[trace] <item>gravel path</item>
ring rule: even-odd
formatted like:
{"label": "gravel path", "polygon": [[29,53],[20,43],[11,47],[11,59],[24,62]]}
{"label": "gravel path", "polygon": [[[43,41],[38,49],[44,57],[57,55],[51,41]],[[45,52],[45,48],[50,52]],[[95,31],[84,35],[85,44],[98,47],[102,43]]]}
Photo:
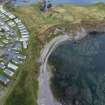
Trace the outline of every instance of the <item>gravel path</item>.
{"label": "gravel path", "polygon": [[52,52],[58,45],[64,41],[69,40],[69,36],[67,35],[62,35],[64,36],[59,36],[55,38],[45,46],[45,47],[41,53],[40,62],[41,63],[40,70],[40,74],[38,79],[39,83],[39,92],[38,101],[38,105],[61,105],[61,104],[57,102],[54,98],[54,97],[50,88],[50,83],[49,78],[50,80],[50,75],[48,71],[48,68],[47,63],[48,59]]}

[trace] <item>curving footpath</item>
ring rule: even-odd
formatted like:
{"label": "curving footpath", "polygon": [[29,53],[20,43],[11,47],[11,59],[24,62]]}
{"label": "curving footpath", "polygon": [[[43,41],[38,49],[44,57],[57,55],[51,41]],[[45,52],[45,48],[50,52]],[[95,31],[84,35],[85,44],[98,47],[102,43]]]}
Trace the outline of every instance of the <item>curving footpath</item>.
{"label": "curving footpath", "polygon": [[40,74],[38,79],[39,83],[39,87],[38,100],[38,105],[61,105],[60,103],[55,100],[51,90],[50,87],[50,83],[49,78],[50,80],[50,75],[48,71],[48,64],[47,64],[49,56],[50,56],[53,50],[55,50],[58,45],[63,42],[67,40],[70,40],[70,37],[67,35],[62,35],[64,36],[59,36],[55,38],[45,46],[41,53],[40,62],[41,63],[40,68]]}

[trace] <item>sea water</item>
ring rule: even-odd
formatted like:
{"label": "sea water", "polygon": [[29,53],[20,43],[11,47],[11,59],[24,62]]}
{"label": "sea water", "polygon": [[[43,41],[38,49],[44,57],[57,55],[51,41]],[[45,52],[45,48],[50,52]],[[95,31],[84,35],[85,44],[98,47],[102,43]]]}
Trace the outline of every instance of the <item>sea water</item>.
{"label": "sea water", "polygon": [[[105,34],[101,34],[97,35],[96,34],[94,35],[89,35],[83,39],[79,41],[67,41],[58,46],[52,53],[49,59],[49,64],[53,65],[54,68],[52,70],[53,76],[51,80],[51,81],[53,88],[56,88],[53,90],[57,90],[58,93],[55,93],[60,95],[62,100],[66,100],[66,102],[73,102],[74,100],[78,100],[84,103],[79,104],[81,105],[105,105],[105,63]],[[66,104],[71,104],[69,103],[68,103]]]}
{"label": "sea water", "polygon": [[[56,5],[57,4],[66,4],[70,3],[79,4],[91,4],[101,2],[105,2],[105,0],[46,0],[49,1],[54,4]],[[39,1],[37,0],[12,0],[15,1],[16,4],[19,5],[28,4],[37,3]]]}

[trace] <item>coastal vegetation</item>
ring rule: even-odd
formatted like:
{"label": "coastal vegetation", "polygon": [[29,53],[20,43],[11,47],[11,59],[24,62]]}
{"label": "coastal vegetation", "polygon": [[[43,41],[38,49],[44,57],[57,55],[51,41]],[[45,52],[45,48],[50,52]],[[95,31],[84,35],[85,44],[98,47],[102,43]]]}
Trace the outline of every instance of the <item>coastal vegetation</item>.
{"label": "coastal vegetation", "polygon": [[[38,59],[40,55],[40,52],[44,45],[57,35],[58,35],[62,32],[55,34],[53,33],[56,28],[58,28],[62,29],[62,27],[63,27],[65,31],[72,32],[81,27],[81,21],[83,20],[87,20],[91,19],[92,20],[99,21],[99,25],[101,20],[102,21],[103,21],[105,17],[105,8],[104,4],[98,4],[89,6],[69,5],[63,5],[55,7],[54,7],[47,12],[41,12],[38,4],[33,4],[35,5],[21,6],[11,8],[11,6],[6,6],[7,9],[21,19],[27,27],[30,33],[30,38],[28,50],[25,53],[27,54],[27,58],[24,64],[21,68],[20,66],[20,71],[17,77],[15,86],[13,87],[12,91],[8,94],[6,98],[5,105],[37,105],[37,101],[38,85],[38,81],[37,81],[39,69]],[[53,85],[55,89],[57,88]],[[90,23],[89,28],[91,25]],[[74,27],[76,26],[77,28]]]}

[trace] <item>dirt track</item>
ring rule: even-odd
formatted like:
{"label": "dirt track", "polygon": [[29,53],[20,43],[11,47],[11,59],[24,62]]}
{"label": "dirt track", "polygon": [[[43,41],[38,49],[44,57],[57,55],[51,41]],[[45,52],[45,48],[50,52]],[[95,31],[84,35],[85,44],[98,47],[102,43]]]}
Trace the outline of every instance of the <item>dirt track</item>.
{"label": "dirt track", "polygon": [[40,70],[40,74],[38,79],[39,83],[39,90],[38,101],[38,105],[61,105],[61,104],[57,102],[54,98],[54,97],[50,88],[50,83],[49,78],[50,80],[50,75],[48,71],[48,63],[47,65],[48,59],[54,49],[61,43],[67,40],[70,40],[68,35],[62,35],[64,36],[59,36],[55,38],[45,46],[41,53],[40,62],[41,63]]}

